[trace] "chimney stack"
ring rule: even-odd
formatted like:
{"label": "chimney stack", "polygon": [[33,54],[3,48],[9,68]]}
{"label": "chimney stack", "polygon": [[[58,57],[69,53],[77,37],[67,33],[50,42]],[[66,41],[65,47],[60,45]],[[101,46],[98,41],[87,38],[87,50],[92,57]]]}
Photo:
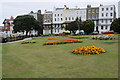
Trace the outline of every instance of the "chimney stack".
{"label": "chimney stack", "polygon": [[87,8],[91,8],[91,5],[87,5]]}
{"label": "chimney stack", "polygon": [[67,8],[66,4],[65,6],[64,4],[64,10],[68,9]]}

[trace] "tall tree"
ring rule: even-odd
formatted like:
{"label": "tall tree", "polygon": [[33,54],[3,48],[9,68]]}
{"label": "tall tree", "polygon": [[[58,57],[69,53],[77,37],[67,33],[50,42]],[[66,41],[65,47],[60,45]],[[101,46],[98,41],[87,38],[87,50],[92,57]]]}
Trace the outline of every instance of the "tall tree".
{"label": "tall tree", "polygon": [[93,21],[88,19],[88,20],[82,22],[81,25],[81,29],[85,31],[86,34],[88,34],[94,31],[94,27],[95,25]]}
{"label": "tall tree", "polygon": [[76,21],[74,21],[70,23],[64,28],[67,30],[68,30],[74,34],[75,34],[78,29],[78,26]]}
{"label": "tall tree", "polygon": [[75,21],[76,21],[78,27],[79,33],[80,33],[82,20],[81,21],[81,17],[78,18],[78,16]]}
{"label": "tall tree", "polygon": [[15,32],[22,32],[26,31],[26,37],[28,33],[28,32],[34,29],[37,30],[38,30],[39,27],[40,29],[40,25],[38,21],[31,15],[23,15],[21,16],[17,16],[14,21],[13,24],[14,22],[14,26],[13,27]]}
{"label": "tall tree", "polygon": [[115,18],[111,25],[110,29],[115,31],[116,32],[120,33],[120,18],[116,18],[116,20]]}

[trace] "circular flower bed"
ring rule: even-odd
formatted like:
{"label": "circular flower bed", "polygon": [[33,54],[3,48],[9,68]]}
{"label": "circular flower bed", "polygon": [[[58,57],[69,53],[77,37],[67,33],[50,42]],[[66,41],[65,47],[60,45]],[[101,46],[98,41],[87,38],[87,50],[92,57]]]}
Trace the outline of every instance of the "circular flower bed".
{"label": "circular flower bed", "polygon": [[90,37],[80,36],[70,36],[70,38],[80,39],[84,38],[88,38]]}
{"label": "circular flower bed", "polygon": [[36,41],[34,40],[30,40],[32,41],[24,41],[20,44],[25,44],[32,43],[36,43]]}
{"label": "circular flower bed", "polygon": [[63,40],[61,41],[49,42],[43,43],[43,45],[53,45],[60,44],[73,43],[80,43],[84,41],[78,40]]}
{"label": "circular flower bed", "polygon": [[57,39],[59,38],[53,37],[52,38],[48,38],[48,40],[52,40]]}
{"label": "circular flower bed", "polygon": [[78,47],[77,49],[73,49],[71,52],[75,54],[85,55],[89,55],[98,54],[105,53],[106,51],[104,49],[96,47],[97,46],[88,46],[84,47]]}

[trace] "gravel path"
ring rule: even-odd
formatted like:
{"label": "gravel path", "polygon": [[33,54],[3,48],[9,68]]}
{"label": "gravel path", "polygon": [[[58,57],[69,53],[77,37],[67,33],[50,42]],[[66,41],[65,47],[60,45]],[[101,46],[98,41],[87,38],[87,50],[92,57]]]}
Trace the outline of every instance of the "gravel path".
{"label": "gravel path", "polygon": [[[8,42],[7,43],[13,43],[19,42],[23,41],[32,40],[32,38],[24,38],[26,39],[16,41]],[[3,43],[1,44],[7,44],[5,43]]]}

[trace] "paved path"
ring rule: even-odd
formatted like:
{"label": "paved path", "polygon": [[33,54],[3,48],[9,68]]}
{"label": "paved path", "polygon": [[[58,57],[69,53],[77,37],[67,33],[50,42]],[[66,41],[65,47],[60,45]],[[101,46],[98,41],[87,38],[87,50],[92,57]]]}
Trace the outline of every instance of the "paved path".
{"label": "paved path", "polygon": [[[24,38],[26,39],[16,41],[8,42],[6,43],[14,43],[23,41],[32,40],[32,38]],[[4,44],[4,43],[3,42],[3,44]]]}

